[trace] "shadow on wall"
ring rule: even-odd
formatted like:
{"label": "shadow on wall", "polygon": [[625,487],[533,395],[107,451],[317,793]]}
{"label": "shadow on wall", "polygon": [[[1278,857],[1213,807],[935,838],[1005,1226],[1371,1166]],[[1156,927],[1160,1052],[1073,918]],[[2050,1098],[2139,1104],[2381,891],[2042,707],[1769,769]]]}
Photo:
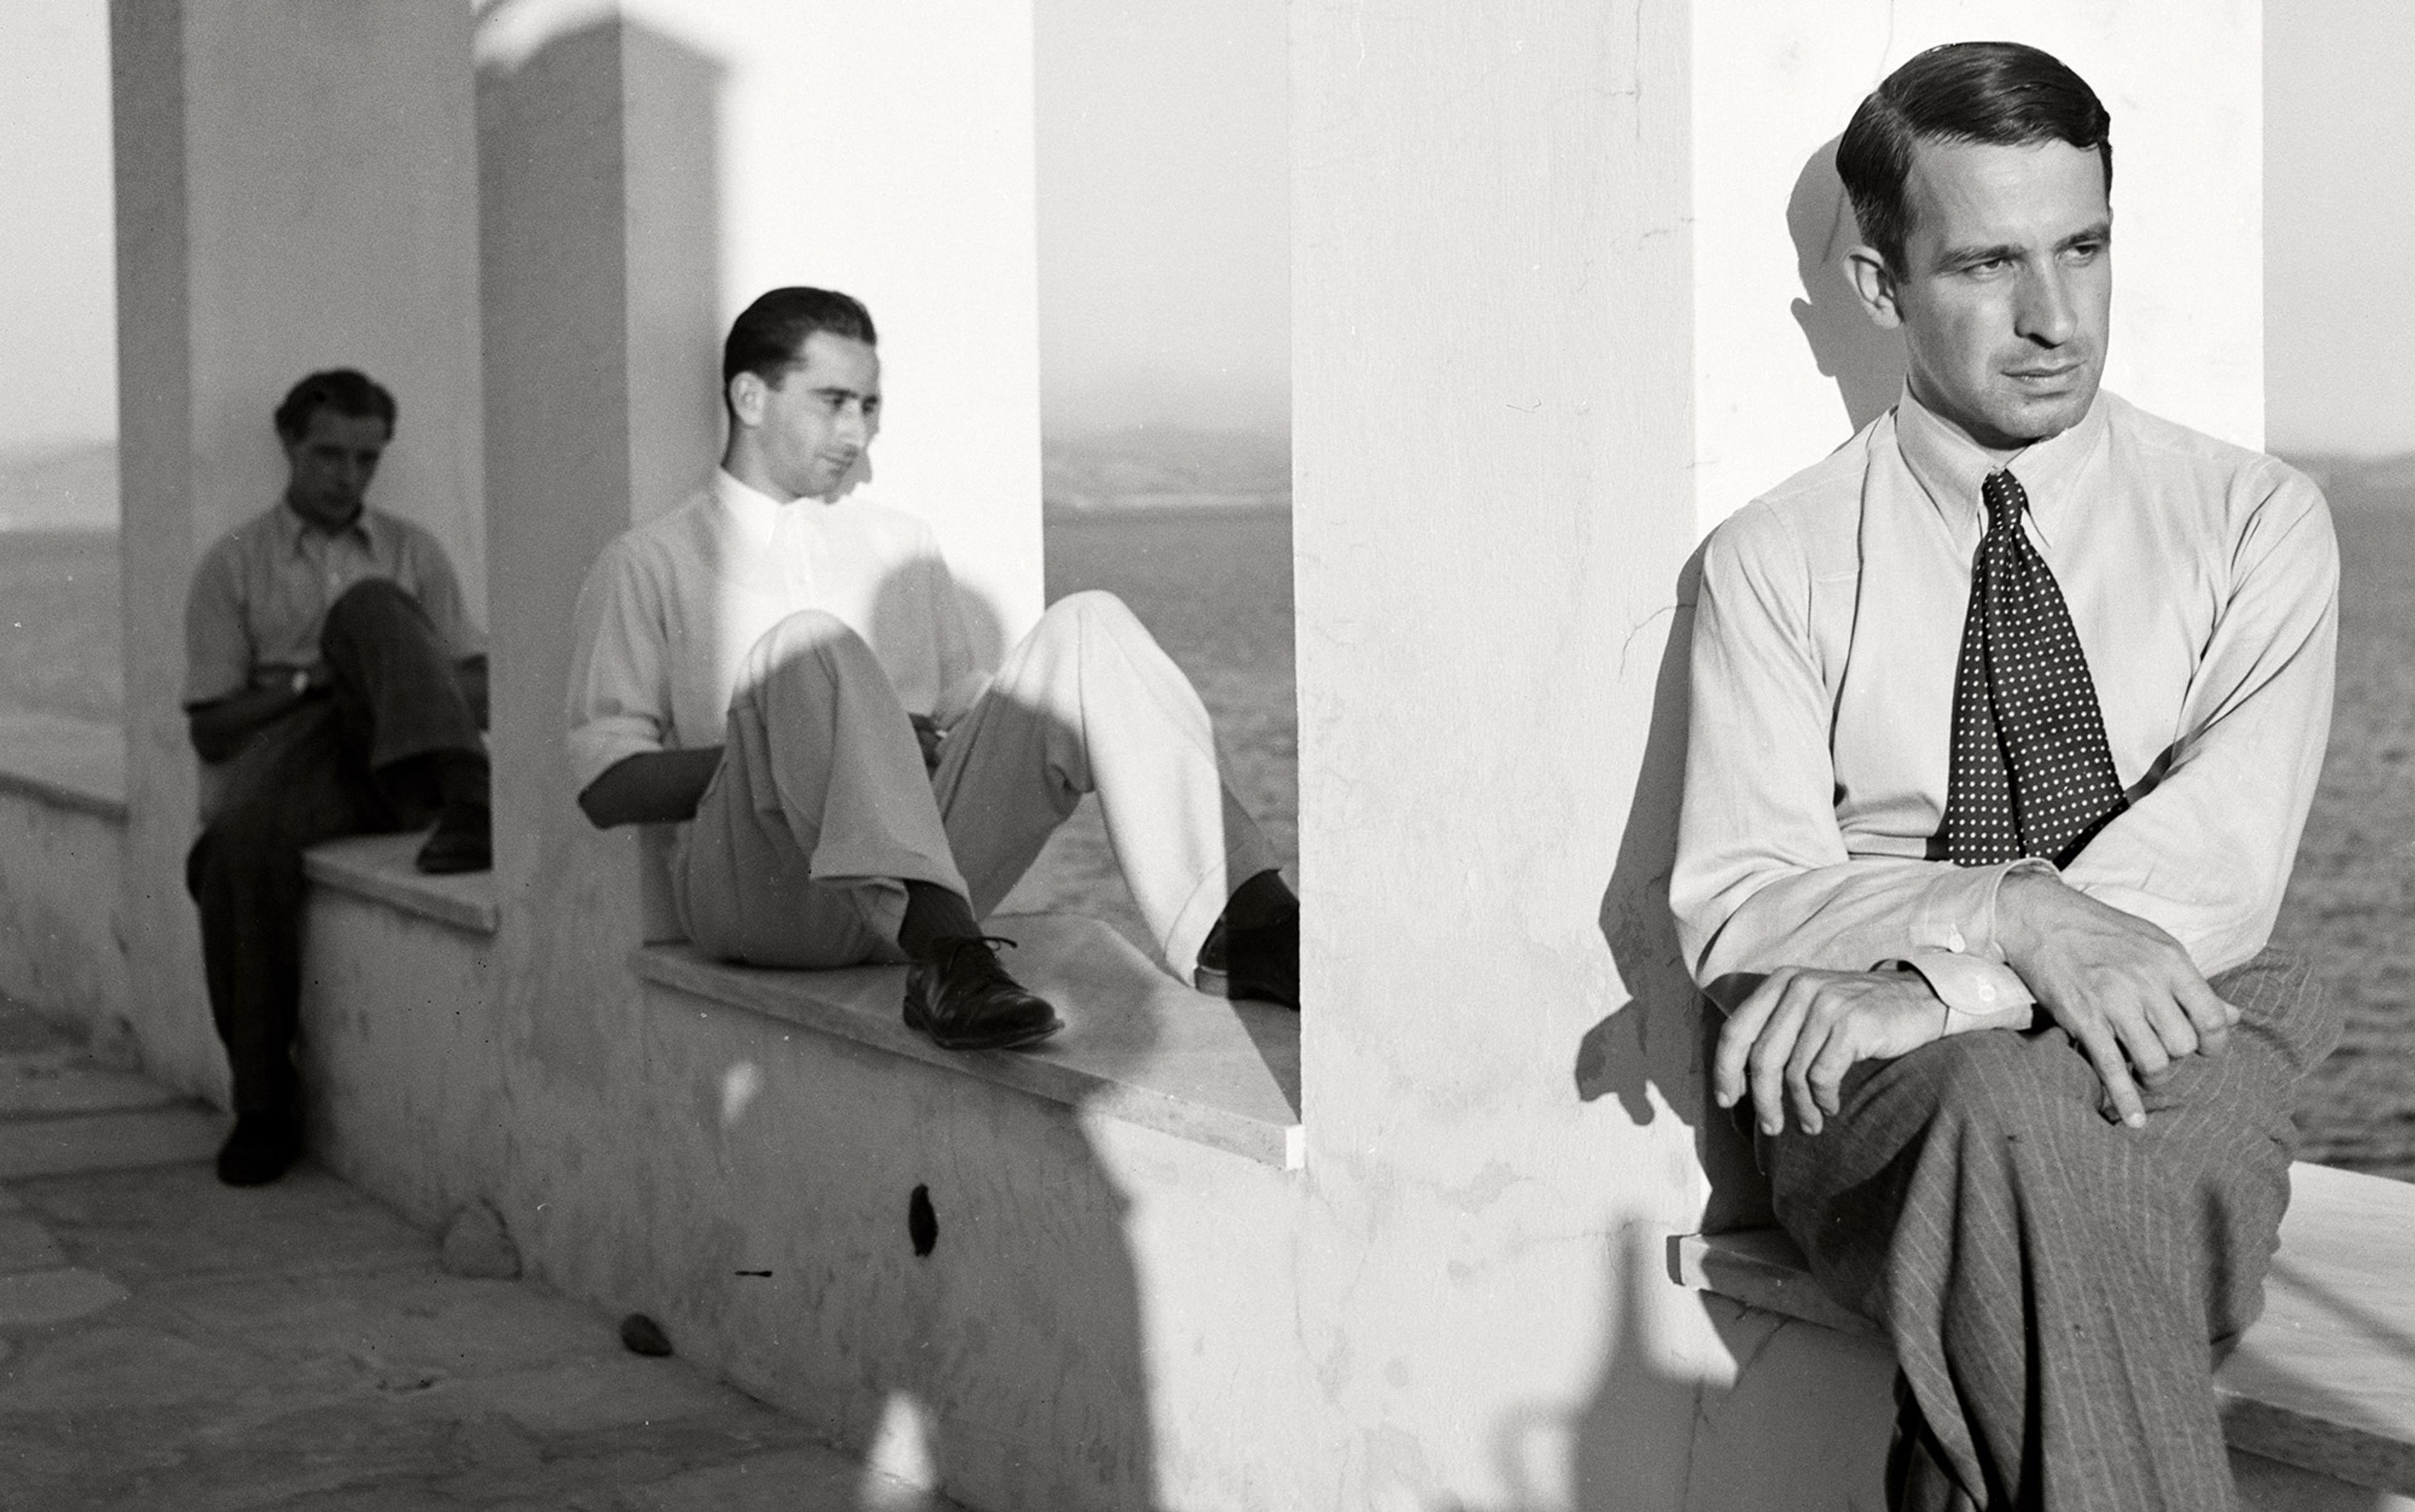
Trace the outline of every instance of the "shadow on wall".
{"label": "shadow on wall", "polygon": [[[1027,1433],[1048,1442],[1066,1484],[1038,1486],[1035,1505],[1113,1509],[1153,1505],[1157,1488],[1138,1298],[1123,1200],[1072,1112],[865,1061],[826,1042],[742,1025],[761,1062],[715,1066],[697,1089],[698,1117],[670,1099],[629,1099],[629,1079],[654,1076],[665,1055],[619,965],[639,933],[627,847],[599,840],[572,815],[561,723],[577,589],[598,550],[633,522],[674,505],[708,478],[720,438],[719,124],[726,64],[627,19],[610,18],[548,34],[538,7],[501,0],[479,15],[478,98],[489,450],[497,583],[510,585],[517,635],[497,637],[499,743],[527,759],[500,765],[498,890],[508,901],[495,959],[511,1128],[499,1139],[504,1191],[540,1190],[583,1160],[635,1171],[638,1190],[671,1187],[695,1223],[664,1235],[604,1183],[570,1181],[587,1210],[543,1219],[542,1267],[573,1290],[721,1337],[719,1354],[743,1385],[892,1467],[988,1502],[1039,1480]],[[778,1295],[721,1261],[758,1243],[790,1256]],[[967,604],[976,635],[999,635],[989,605]],[[829,1105],[799,1096],[799,1081],[829,1092]]]}
{"label": "shadow on wall", "polygon": [[[822,1360],[774,1363],[844,1413],[845,1437],[875,1468],[986,1506],[1021,1499],[1063,1508],[1145,1508],[1157,1505],[1149,1397],[1136,1271],[1126,1227],[1129,1206],[1073,1110],[982,1089],[968,1097],[919,1081],[910,1098],[947,1097],[951,1113],[895,1105],[848,1133],[890,1145],[900,1153],[874,1163],[908,1222],[859,1235],[821,1215],[822,1236],[790,1235],[823,1269],[863,1257],[850,1280],[831,1283],[813,1327],[853,1366],[834,1383]],[[970,888],[975,914],[987,918],[1080,800],[1069,778],[1087,767],[1082,734],[1038,702],[1012,703],[1018,683],[1001,678],[982,704],[953,727],[937,776],[952,854]],[[1107,996],[1060,1003],[1089,1063],[1108,1070],[1152,1060],[1158,1036],[1153,1020]],[[892,576],[864,606],[846,606],[884,666],[904,666],[932,611],[921,584]],[[1043,624],[1058,633],[1020,666],[1095,686],[1066,656],[1122,612],[1102,593],[1060,601]],[[787,651],[774,675],[794,665],[818,688],[826,637],[848,633],[820,615],[772,630]],[[782,1193],[731,1190],[722,1199],[735,1210],[777,1211]],[[774,762],[787,742],[814,738],[813,721],[770,731]],[[893,744],[910,762],[914,747],[901,712]],[[733,589],[746,585],[750,563],[724,563]],[[790,960],[772,941],[769,956],[735,943],[761,965]],[[793,812],[785,822],[802,846],[810,839]],[[989,754],[985,767],[961,765],[971,749]],[[854,1321],[835,1326],[825,1315],[849,1310]],[[829,1054],[810,1040],[798,1055]]]}
{"label": "shadow on wall", "polygon": [[[1859,1487],[1848,1499],[1875,1494],[1889,1419],[1868,1415],[1892,1370],[1892,1358],[1873,1345],[1866,1353],[1867,1389],[1831,1390],[1818,1380],[1834,1340],[1799,1352],[1780,1345],[1783,1330],[1807,1328],[1703,1295],[1697,1304],[1738,1369],[1734,1387],[1699,1385],[1655,1347],[1652,1289],[1674,1285],[1662,1235],[1633,1230],[1613,1241],[1615,1350],[1568,1450],[1568,1497],[1524,1494],[1512,1506],[1568,1504],[1594,1512],[1649,1506],[1787,1507],[1806,1485]],[[1636,788],[1598,921],[1630,999],[1593,1026],[1577,1044],[1571,1078],[1581,1100],[1614,1096],[1633,1121],[1649,1124],[1663,1107],[1693,1128],[1709,1190],[1701,1222],[1708,1233],[1771,1223],[1768,1192],[1744,1124],[1709,1104],[1705,1081],[1719,1019],[1704,1011],[1676,938],[1669,899],[1688,740],[1689,651],[1702,552],[1698,547],[1678,574]],[[1906,376],[1902,340],[1872,322],[1845,274],[1843,257],[1860,234],[1836,168],[1834,137],[1808,155],[1785,210],[1805,293],[1790,308],[1820,374],[1835,382],[1852,430],[1860,429],[1897,402]],[[1697,1450],[1681,1487],[1639,1480],[1663,1460],[1656,1446],[1638,1443],[1639,1426],[1686,1415],[1693,1420]],[[1534,1485],[1527,1448],[1504,1444],[1503,1478],[1514,1487]]]}
{"label": "shadow on wall", "polygon": [[1822,375],[1835,381],[1854,432],[1892,406],[1899,397],[1907,367],[1900,335],[1873,323],[1845,273],[1844,254],[1860,241],[1859,228],[1835,165],[1838,139],[1831,138],[1810,156],[1799,175],[1786,211],[1806,297],[1795,301],[1791,309]]}

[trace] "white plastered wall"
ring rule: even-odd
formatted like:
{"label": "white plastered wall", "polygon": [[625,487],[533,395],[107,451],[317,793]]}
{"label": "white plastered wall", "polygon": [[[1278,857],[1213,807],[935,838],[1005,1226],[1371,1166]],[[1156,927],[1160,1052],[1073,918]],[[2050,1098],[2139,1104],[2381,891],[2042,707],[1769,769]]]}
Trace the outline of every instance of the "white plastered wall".
{"label": "white plastered wall", "polygon": [[[628,37],[632,301],[644,303],[644,252],[659,232],[713,265],[662,267],[660,281],[710,285],[705,341],[683,330],[662,333],[675,360],[631,372],[631,406],[677,412],[669,442],[650,457],[639,436],[634,509],[640,519],[666,507],[709,466],[719,436],[718,343],[730,320],[765,289],[795,283],[842,290],[866,302],[879,329],[886,412],[867,481],[853,497],[909,510],[935,525],[990,653],[1018,638],[1042,610],[1036,240],[1031,25],[1028,0],[965,8],[927,0],[867,6],[800,5],[784,0],[520,0],[484,7],[477,39],[481,67],[507,70],[557,37],[616,16]],[[703,118],[646,123],[649,81],[668,71],[698,80]],[[676,232],[644,223],[649,196],[664,214],[711,221]],[[709,183],[677,182],[699,171]]]}
{"label": "white plastered wall", "polygon": [[2240,444],[2260,446],[2263,429],[2262,83],[2261,6],[2253,0],[2105,4],[2083,0],[1942,0],[1841,6],[1808,0],[1698,0],[1694,7],[1695,229],[1698,512],[1702,530],[1836,447],[1894,393],[1880,373],[1901,373],[1892,342],[1869,330],[1834,265],[1850,241],[1851,212],[1837,216],[1832,170],[1806,169],[1843,129],[1858,101],[1894,68],[1925,48],[1952,40],[2016,40],[2047,49],[2090,81],[2113,118],[2116,292],[2106,385],[2146,409]]}

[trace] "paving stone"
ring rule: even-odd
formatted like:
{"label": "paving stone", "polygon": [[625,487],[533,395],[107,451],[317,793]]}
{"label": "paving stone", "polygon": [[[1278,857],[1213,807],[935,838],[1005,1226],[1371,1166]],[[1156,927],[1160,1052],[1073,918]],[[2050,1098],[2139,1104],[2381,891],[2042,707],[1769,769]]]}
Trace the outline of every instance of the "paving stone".
{"label": "paving stone", "polygon": [[815,1445],[808,1429],[674,1359],[643,1359],[622,1351],[608,1315],[529,1283],[457,1278],[439,1271],[434,1240],[312,1166],[269,1187],[239,1191],[218,1186],[205,1164],[42,1177],[17,1183],[22,1223],[47,1232],[81,1265],[0,1278],[30,1302],[73,1275],[114,1303],[76,1317],[62,1304],[24,1314],[55,1320],[0,1340],[0,1512],[442,1512],[449,1508],[555,1512],[940,1512],[949,1505]]}
{"label": "paving stone", "polygon": [[699,1372],[673,1361],[647,1359],[617,1351],[608,1355],[578,1359],[556,1366],[453,1382],[447,1389],[468,1400],[488,1405],[537,1433],[570,1433],[651,1422],[671,1422],[728,1410],[741,1400],[728,1388],[711,1384]]}
{"label": "paving stone", "polygon": [[954,1505],[935,1494],[872,1472],[832,1449],[809,1447],[685,1471],[653,1485],[624,1490],[611,1505],[616,1512],[943,1512]]}
{"label": "paving stone", "polygon": [[202,1279],[213,1275],[292,1276],[398,1266],[431,1267],[435,1248],[430,1236],[307,1162],[270,1186],[239,1190],[219,1185],[206,1164],[98,1173],[18,1182],[16,1190],[72,1254],[106,1254],[106,1268],[138,1291],[152,1278]]}
{"label": "paving stone", "polygon": [[518,1279],[521,1270],[520,1257],[500,1217],[491,1205],[480,1200],[464,1205],[448,1225],[441,1244],[440,1257],[442,1269],[458,1277],[502,1280]]}
{"label": "paving stone", "polygon": [[174,1093],[130,1070],[104,1069],[80,1047],[64,1047],[39,1052],[0,1055],[0,1118],[55,1115],[64,1114],[135,1110],[168,1106],[180,1100]]}
{"label": "paving stone", "polygon": [[0,1179],[14,1180],[66,1174],[147,1167],[203,1160],[213,1158],[224,1132],[224,1119],[197,1103],[181,1102],[147,1110],[84,1113],[64,1116],[0,1121]]}
{"label": "paving stone", "polygon": [[127,1298],[127,1289],[107,1276],[85,1269],[69,1267],[0,1276],[0,1328],[35,1328],[64,1322],[97,1312]]}
{"label": "paving stone", "polygon": [[68,1265],[68,1258],[48,1231],[38,1220],[19,1213],[0,1213],[0,1274],[57,1268]]}
{"label": "paving stone", "polygon": [[581,1357],[608,1357],[619,1353],[607,1321],[588,1308],[512,1282],[470,1280],[419,1270],[390,1268],[300,1277],[216,1277],[204,1282],[167,1284],[150,1295],[205,1330],[289,1359],[340,1357],[386,1378],[423,1377],[428,1383],[526,1370]]}

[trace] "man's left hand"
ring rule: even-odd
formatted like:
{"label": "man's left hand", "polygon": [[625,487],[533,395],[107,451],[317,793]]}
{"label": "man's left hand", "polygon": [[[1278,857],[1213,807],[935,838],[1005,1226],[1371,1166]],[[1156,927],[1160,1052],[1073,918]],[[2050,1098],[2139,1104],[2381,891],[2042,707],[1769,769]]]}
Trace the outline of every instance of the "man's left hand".
{"label": "man's left hand", "polygon": [[1726,1020],[1714,1059],[1713,1092],[1718,1106],[1731,1108],[1749,1093],[1761,1130],[1771,1136],[1782,1131],[1788,1106],[1806,1134],[1819,1134],[1825,1117],[1839,1111],[1839,1083],[1857,1060],[1893,1058],[1942,1038],[1946,1012],[1923,977],[1912,971],[1849,972],[1787,966],[1772,972],[1749,991]]}

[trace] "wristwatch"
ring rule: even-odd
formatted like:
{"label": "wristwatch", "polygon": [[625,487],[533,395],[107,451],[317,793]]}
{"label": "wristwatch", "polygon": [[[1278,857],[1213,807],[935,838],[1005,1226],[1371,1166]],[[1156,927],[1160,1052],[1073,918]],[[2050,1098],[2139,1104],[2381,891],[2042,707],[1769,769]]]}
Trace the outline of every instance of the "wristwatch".
{"label": "wristwatch", "polygon": [[309,672],[308,668],[294,668],[291,687],[292,696],[297,699],[307,696],[309,691]]}

